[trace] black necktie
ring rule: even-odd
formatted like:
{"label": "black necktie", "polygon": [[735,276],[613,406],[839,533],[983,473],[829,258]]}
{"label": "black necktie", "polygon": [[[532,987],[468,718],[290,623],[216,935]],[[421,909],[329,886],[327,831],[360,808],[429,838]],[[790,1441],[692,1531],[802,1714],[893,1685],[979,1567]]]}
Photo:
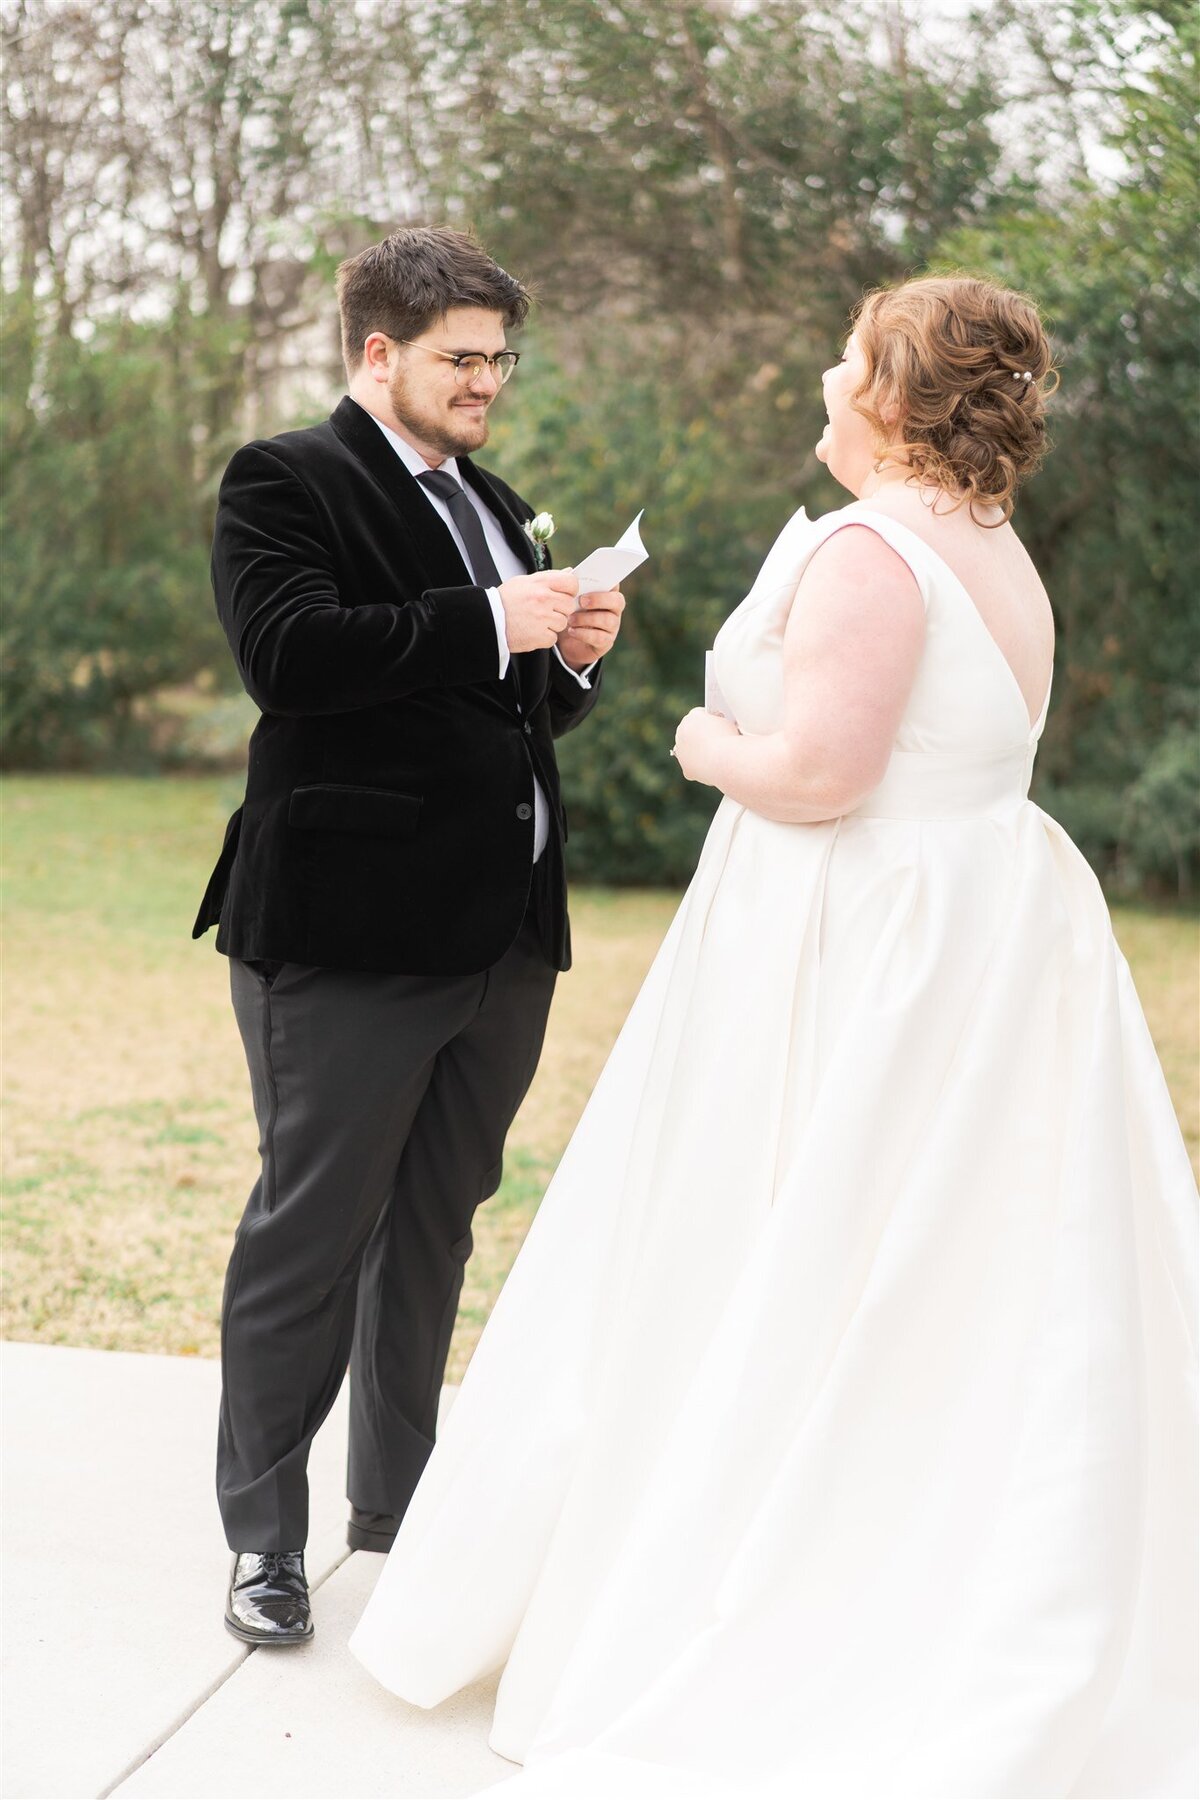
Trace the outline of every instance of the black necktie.
{"label": "black necktie", "polygon": [[478,585],[485,588],[498,588],[501,584],[501,578],[493,559],[479,515],[460,483],[452,476],[440,470],[423,472],[416,479],[443,500],[466,548],[470,567]]}

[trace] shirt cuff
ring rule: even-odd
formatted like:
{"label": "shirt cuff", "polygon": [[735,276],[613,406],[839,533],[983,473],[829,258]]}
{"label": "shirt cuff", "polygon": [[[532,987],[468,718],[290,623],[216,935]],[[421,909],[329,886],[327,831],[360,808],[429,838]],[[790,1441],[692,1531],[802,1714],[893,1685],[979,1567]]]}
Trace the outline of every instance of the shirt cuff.
{"label": "shirt cuff", "polygon": [[566,663],[562,657],[557,645],[555,645],[552,652],[562,666],[579,684],[584,690],[590,690],[591,686],[590,677],[597,666],[598,658],[583,671],[576,670]]}
{"label": "shirt cuff", "polygon": [[505,612],[498,588],[489,588],[484,591],[491,607],[495,625],[499,655],[499,666],[498,675],[501,680],[505,677],[510,659],[510,653],[507,641]]}

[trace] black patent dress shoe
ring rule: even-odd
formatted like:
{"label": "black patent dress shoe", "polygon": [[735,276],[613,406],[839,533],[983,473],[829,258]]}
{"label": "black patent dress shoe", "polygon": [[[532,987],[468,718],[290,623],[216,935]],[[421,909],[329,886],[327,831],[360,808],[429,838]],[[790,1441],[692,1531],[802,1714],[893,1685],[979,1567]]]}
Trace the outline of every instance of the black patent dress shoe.
{"label": "black patent dress shoe", "polygon": [[234,1556],[224,1622],[227,1630],[242,1641],[255,1645],[283,1645],[309,1641],[314,1634],[302,1551],[286,1552],[239,1553]]}
{"label": "black patent dress shoe", "polygon": [[351,1549],[373,1551],[385,1554],[390,1551],[401,1521],[396,1515],[360,1510],[352,1505],[350,1511],[350,1519],[347,1530],[347,1542]]}

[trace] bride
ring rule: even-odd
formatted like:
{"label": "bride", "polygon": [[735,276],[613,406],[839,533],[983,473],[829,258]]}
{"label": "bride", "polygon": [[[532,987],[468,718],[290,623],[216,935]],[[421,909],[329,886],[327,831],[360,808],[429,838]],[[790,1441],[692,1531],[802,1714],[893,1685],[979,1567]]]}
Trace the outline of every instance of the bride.
{"label": "bride", "polygon": [[723,791],[696,873],[541,1206],[351,1645],[382,1684],[423,1708],[502,1668],[491,1744],[527,1770],[514,1784],[522,1795],[1074,1796],[1194,1794],[1196,1774],[1195,1186],[1146,1024],[1095,877],[1062,829],[1026,797],[1050,690],[1054,627],[1044,587],[1009,523],[1015,489],[1041,457],[1052,354],[1032,303],[976,278],[928,278],[868,296],[824,389],[829,421],[816,452],[855,500],[817,521],[793,516],[713,647],[728,719],[697,710],[682,721],[675,750],[684,774]]}

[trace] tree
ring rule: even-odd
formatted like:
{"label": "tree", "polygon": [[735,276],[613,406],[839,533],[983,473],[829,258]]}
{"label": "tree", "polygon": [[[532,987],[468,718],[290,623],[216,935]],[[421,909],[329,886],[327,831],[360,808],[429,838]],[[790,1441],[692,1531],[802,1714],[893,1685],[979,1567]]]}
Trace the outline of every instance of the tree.
{"label": "tree", "polygon": [[173,388],[164,329],[123,325],[103,330],[89,347],[68,338],[47,361],[37,405],[21,398],[19,375],[28,363],[32,305],[9,297],[0,344],[5,391],[11,396],[3,417],[3,460],[7,474],[2,527],[6,565],[3,641],[5,700],[1,746],[5,762],[22,766],[81,766],[133,756],[142,748],[136,709],[138,698],[227,661],[212,602],[205,604],[212,493],[198,486],[187,412]]}
{"label": "tree", "polygon": [[[1051,419],[1056,448],[1019,507],[1019,524],[1050,590],[1060,631],[1055,698],[1039,764],[1039,794],[1105,874],[1125,888],[1156,886],[1187,895],[1200,877],[1195,675],[1200,647],[1200,551],[1193,523],[1200,447],[1196,406],[1195,331],[1200,285],[1194,237],[1197,150],[1190,109],[1199,29],[1193,13],[1086,4],[1068,8],[1077,53],[1082,32],[1113,100],[1104,139],[1121,172],[1107,190],[1076,182],[1052,214],[1034,207],[947,240],[945,255],[989,270],[1038,296],[1050,317],[1064,382]],[[1036,26],[1044,51],[1047,21]]]}
{"label": "tree", "polygon": [[[1184,887],[1196,877],[1196,821],[1186,798],[1194,724],[1185,681],[1194,657],[1193,410],[1194,17],[1176,0],[1001,0],[940,37],[916,26],[902,0],[819,6],[804,0],[521,0],[411,0],[366,12],[307,0],[10,0],[3,177],[16,227],[6,252],[8,439],[41,469],[39,486],[14,469],[7,517],[20,594],[58,596],[14,627],[26,671],[58,669],[53,690],[21,677],[34,709],[9,739],[9,755],[52,755],[29,719],[71,718],[62,754],[103,753],[106,705],[127,740],[138,709],[118,565],[95,590],[61,568],[60,522],[139,573],[129,592],[160,570],[162,619],[172,618],[174,582],[195,581],[169,660],[177,676],[229,667],[215,646],[201,556],[219,470],[234,442],[324,416],[342,385],[330,286],[338,260],[404,220],[465,223],[541,297],[519,380],[500,405],[493,453],[506,474],[562,520],[561,550],[578,556],[645,504],[652,562],[632,586],[629,620],[586,742],[563,747],[576,802],[575,866],[605,877],[674,878],[687,868],[710,798],[680,789],[666,753],[676,717],[698,697],[702,651],[794,506],[820,510],[844,498],[811,454],[822,419],[819,381],[863,289],[944,265],[997,276],[1032,291],[1051,316],[1066,378],[1052,417],[1058,447],[1019,505],[1016,521],[1047,577],[1061,626],[1058,672],[1037,789],[1111,877]],[[72,606],[85,642],[65,690]],[[150,674],[161,673],[161,640],[142,629]]]}

